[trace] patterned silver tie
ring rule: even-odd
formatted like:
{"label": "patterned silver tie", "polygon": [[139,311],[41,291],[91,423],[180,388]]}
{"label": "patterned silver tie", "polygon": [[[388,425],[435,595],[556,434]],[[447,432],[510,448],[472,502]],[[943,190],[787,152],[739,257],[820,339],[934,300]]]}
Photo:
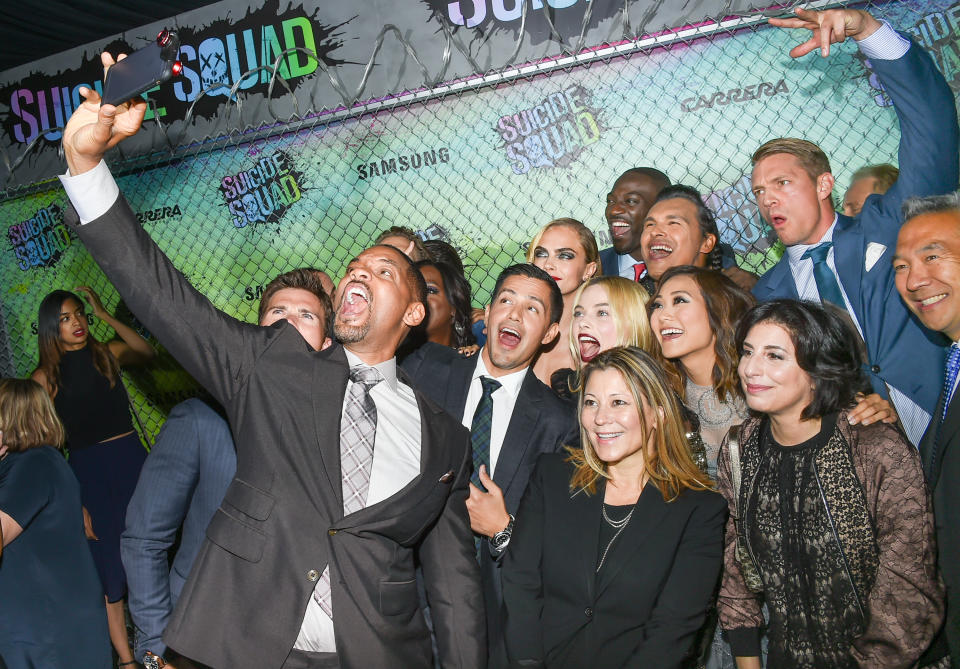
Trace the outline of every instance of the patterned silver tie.
{"label": "patterned silver tie", "polygon": [[[340,443],[341,472],[344,516],[365,508],[371,474],[377,419],[376,405],[369,393],[372,388],[383,379],[380,372],[373,367],[357,367],[350,370],[350,381],[347,388],[344,413],[341,426]],[[332,607],[329,564],[327,565],[314,590],[314,598],[324,612],[332,618]]]}

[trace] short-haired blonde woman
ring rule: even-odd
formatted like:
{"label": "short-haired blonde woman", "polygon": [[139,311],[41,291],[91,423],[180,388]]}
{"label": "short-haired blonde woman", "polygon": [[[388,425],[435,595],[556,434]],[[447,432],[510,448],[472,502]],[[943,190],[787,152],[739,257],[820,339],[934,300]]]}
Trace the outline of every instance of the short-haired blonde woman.
{"label": "short-haired blonde woman", "polygon": [[572,667],[679,667],[686,658],[705,619],[720,570],[726,509],[723,498],[712,490],[711,480],[694,464],[685,436],[680,406],[658,362],[637,348],[615,347],[598,355],[584,368],[584,388],[580,401],[581,450],[541,456],[520,506],[510,548],[503,560],[503,591],[506,610],[505,638],[512,666]]}
{"label": "short-haired blonde woman", "polygon": [[534,372],[541,381],[549,385],[553,374],[558,370],[572,367],[573,361],[563,335],[570,327],[575,295],[584,282],[601,272],[598,247],[593,233],[580,221],[570,218],[560,218],[549,222],[535,235],[528,248],[526,260],[544,270],[557,282],[563,297],[563,311],[559,325],[561,336],[543,347],[534,363]]}
{"label": "short-haired blonde woman", "polygon": [[46,391],[33,380],[5,379],[0,380],[0,450],[7,450],[0,463],[0,523],[4,550],[0,568],[0,654],[9,669],[25,669],[35,667],[88,667],[99,669],[111,667],[111,651],[103,593],[84,532],[79,484],[58,449],[64,441],[64,431]]}

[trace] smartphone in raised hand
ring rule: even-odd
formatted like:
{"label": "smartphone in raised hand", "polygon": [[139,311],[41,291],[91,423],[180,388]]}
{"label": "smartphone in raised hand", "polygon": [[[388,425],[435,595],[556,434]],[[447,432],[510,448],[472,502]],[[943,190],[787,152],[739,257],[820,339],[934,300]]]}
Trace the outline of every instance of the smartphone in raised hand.
{"label": "smartphone in raised hand", "polygon": [[179,39],[174,31],[162,30],[154,42],[120,60],[108,69],[104,86],[102,100],[103,104],[119,105],[136,96],[179,75],[183,67],[177,59],[179,48]]}

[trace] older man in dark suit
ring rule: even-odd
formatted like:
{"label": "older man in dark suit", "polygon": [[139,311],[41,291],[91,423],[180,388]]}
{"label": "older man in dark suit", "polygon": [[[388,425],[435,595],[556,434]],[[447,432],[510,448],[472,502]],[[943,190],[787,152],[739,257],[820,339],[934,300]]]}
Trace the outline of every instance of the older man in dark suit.
{"label": "older man in dark suit", "polygon": [[508,666],[502,633],[500,559],[509,542],[515,513],[537,458],[542,453],[555,452],[578,443],[575,413],[535,376],[531,365],[541,346],[555,339],[562,310],[562,298],[556,282],[544,271],[527,263],[506,268],[497,279],[491,303],[485,311],[489,336],[479,355],[465,359],[451,349],[429,343],[404,361],[404,368],[424,392],[470,428],[475,470],[467,504],[474,533],[479,537],[479,558],[487,616],[489,644],[489,668]]}
{"label": "older man in dark suit", "polygon": [[337,291],[335,333],[343,345],[315,352],[286,320],[267,328],[241,323],[218,311],[184,279],[140,226],[102,161],[103,152],[140,128],[146,103],[100,107],[97,93],[82,88],[86,101],[76,109],[63,134],[69,175],[61,178],[80,220],[77,233],[133,311],[179,361],[226,409],[237,442],[237,473],[207,531],[207,536],[163,639],[186,657],[217,668],[419,667],[431,664],[430,636],[420,610],[414,571],[414,552],[419,553],[443,666],[480,667],[486,660],[484,620],[474,548],[465,502],[471,462],[466,429],[408,385],[393,356],[398,344],[424,318],[425,284],[407,257],[393,247],[372,246],[351,261]]}
{"label": "older man in dark suit", "polygon": [[907,306],[928,329],[942,333],[944,345],[949,344],[941,392],[929,426],[920,444],[920,450],[928,483],[933,493],[940,569],[947,587],[948,602],[944,632],[954,666],[960,666],[960,515],[960,402],[955,397],[960,368],[960,235],[960,192],[946,195],[911,199],[904,204],[905,225],[900,230],[892,263],[898,291]]}

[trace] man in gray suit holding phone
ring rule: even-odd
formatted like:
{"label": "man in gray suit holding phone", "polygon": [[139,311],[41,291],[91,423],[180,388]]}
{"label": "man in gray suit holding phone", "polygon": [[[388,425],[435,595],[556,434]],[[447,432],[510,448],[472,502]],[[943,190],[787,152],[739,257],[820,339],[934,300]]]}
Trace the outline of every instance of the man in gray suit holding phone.
{"label": "man in gray suit holding phone", "polygon": [[214,667],[262,669],[272,667],[420,667],[432,664],[430,638],[420,610],[414,573],[414,554],[419,555],[443,667],[481,667],[486,661],[484,612],[466,502],[471,462],[468,433],[456,420],[411,388],[394,359],[396,347],[425,316],[425,284],[404,254],[385,245],[368,248],[351,261],[336,293],[335,335],[342,344],[317,353],[285,320],[268,328],[242,323],[218,311],[184,279],[137,222],[101,158],[104,152],[140,128],[146,104],[138,100],[118,108],[100,107],[97,93],[81,88],[86,100],[74,113],[64,131],[64,149],[70,173],[61,178],[79,217],[78,235],[136,315],[227,411],[237,444],[237,473],[208,529],[205,541],[163,639],[180,654]]}

